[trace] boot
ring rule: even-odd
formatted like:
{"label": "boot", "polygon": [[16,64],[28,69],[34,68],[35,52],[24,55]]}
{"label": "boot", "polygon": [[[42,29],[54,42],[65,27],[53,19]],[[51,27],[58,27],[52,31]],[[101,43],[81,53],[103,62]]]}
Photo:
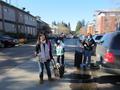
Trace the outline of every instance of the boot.
{"label": "boot", "polygon": [[44,78],[40,77],[40,74],[39,74],[40,82],[38,83],[43,84],[43,79]]}
{"label": "boot", "polygon": [[43,78],[42,80],[41,78],[39,83],[42,84],[43,84]]}

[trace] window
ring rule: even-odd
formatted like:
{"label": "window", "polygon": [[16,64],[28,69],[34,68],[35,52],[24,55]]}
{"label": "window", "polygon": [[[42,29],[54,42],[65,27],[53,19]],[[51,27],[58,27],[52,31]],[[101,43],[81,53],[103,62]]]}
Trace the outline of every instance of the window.
{"label": "window", "polygon": [[120,32],[118,35],[113,38],[111,44],[111,48],[114,49],[120,50]]}
{"label": "window", "polygon": [[26,20],[30,19],[29,18],[26,14]]}
{"label": "window", "polygon": [[112,37],[111,33],[106,33],[108,34],[105,34],[101,40],[102,43],[103,41],[102,45],[107,48],[109,48],[109,47]]}
{"label": "window", "polygon": [[96,36],[95,40],[100,40],[102,37],[103,36]]}
{"label": "window", "polygon": [[35,21],[33,17],[32,21]]}
{"label": "window", "polygon": [[29,21],[30,18],[29,15],[28,17],[27,15]]}
{"label": "window", "polygon": [[20,17],[22,17],[22,14],[19,14]]}
{"label": "window", "polygon": [[8,12],[8,8],[5,7],[4,10],[4,12]]}
{"label": "window", "polygon": [[15,25],[12,25],[13,28],[15,28]]}
{"label": "window", "polygon": [[4,29],[2,27],[2,22],[0,22],[0,30]]}

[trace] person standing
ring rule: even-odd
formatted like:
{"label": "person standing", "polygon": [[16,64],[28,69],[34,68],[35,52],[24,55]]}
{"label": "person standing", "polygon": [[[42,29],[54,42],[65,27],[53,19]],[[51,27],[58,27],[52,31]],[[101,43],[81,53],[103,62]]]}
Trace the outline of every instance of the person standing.
{"label": "person standing", "polygon": [[64,66],[64,45],[62,41],[60,40],[58,40],[56,44],[56,51],[57,59],[57,63],[59,63],[59,64]]}
{"label": "person standing", "polygon": [[84,56],[83,63],[85,66],[86,68],[86,66],[89,67],[91,63],[91,59],[93,48],[95,45],[95,41],[93,39],[91,34],[89,32],[86,37],[82,43],[84,48]]}
{"label": "person standing", "polygon": [[39,62],[38,60],[39,68],[39,75],[41,85],[43,82],[44,70],[44,65],[46,67],[48,78],[48,80],[52,81],[51,75],[50,64],[50,59],[53,58],[52,55],[52,53],[50,41],[48,41],[47,36],[46,38],[45,34],[39,34],[36,46],[36,49],[35,54],[39,56]]}

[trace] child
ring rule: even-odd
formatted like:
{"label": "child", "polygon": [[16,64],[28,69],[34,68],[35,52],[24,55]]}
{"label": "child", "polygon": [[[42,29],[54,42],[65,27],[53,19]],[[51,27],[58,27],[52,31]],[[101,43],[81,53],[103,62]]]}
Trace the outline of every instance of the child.
{"label": "child", "polygon": [[51,51],[50,44],[49,44],[47,39],[45,35],[46,34],[40,34],[38,37],[36,48],[36,50],[35,54],[40,56],[38,57],[40,58],[38,63],[40,68],[39,76],[40,78],[40,82],[42,85],[43,81],[44,71],[44,65],[46,67],[48,78],[51,82],[52,80],[51,76],[50,63],[50,59],[52,58],[51,55],[52,57]]}
{"label": "child", "polygon": [[58,40],[56,46],[56,51],[57,59],[57,63],[58,63],[64,66],[64,45],[62,41]]}
{"label": "child", "polygon": [[58,40],[56,45],[56,49],[57,61],[57,65],[59,65],[59,70],[60,78],[62,78],[64,74],[64,45],[62,41],[60,40]]}

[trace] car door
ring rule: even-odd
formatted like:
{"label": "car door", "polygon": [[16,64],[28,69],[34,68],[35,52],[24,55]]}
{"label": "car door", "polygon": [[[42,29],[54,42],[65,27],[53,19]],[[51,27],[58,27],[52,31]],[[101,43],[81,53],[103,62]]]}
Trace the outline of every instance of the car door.
{"label": "car door", "polygon": [[105,34],[101,39],[101,41],[97,44],[96,51],[97,60],[102,62],[103,63],[104,56],[105,54],[109,48],[110,43],[111,41],[112,35],[110,34]]}
{"label": "car door", "polygon": [[116,33],[111,42],[110,46],[110,50],[114,55],[114,63],[113,68],[120,69],[120,33]]}

